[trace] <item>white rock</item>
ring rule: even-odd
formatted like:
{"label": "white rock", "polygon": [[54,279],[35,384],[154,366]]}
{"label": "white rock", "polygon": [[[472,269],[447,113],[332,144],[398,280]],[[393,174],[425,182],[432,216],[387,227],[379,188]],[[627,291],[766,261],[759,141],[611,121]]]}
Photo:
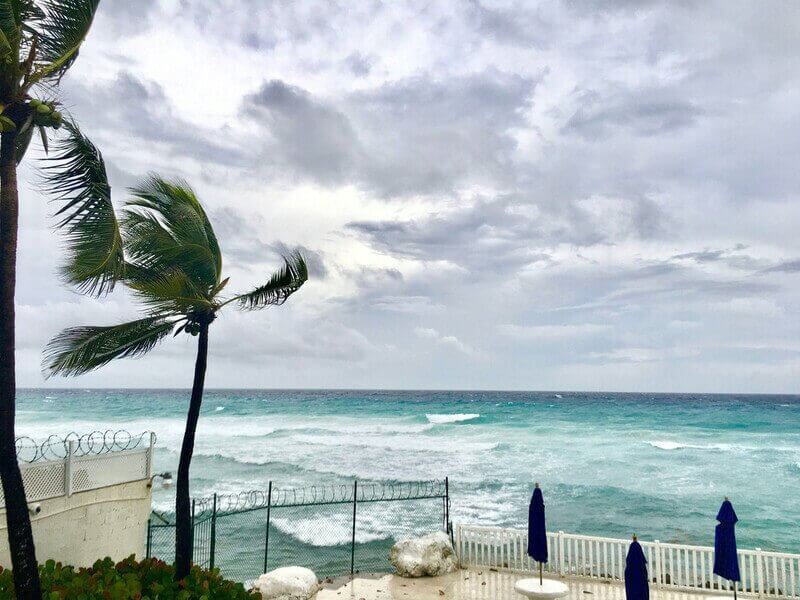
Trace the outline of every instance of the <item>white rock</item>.
{"label": "white rock", "polygon": [[395,568],[399,576],[406,577],[438,576],[453,572],[457,569],[456,557],[449,536],[443,532],[437,532],[422,537],[399,540],[390,550],[389,561]]}
{"label": "white rock", "polygon": [[314,572],[307,568],[293,566],[279,568],[262,575],[253,582],[253,590],[260,592],[263,600],[307,600],[314,597],[321,587]]}

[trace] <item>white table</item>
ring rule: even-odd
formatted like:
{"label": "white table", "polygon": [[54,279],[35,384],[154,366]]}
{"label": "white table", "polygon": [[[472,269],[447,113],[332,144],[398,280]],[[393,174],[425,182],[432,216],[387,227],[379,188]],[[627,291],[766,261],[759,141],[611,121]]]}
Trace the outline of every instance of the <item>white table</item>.
{"label": "white table", "polygon": [[515,590],[520,594],[529,598],[540,600],[554,600],[568,595],[568,586],[563,582],[551,579],[543,579],[540,585],[540,579],[538,577],[517,580],[515,586]]}

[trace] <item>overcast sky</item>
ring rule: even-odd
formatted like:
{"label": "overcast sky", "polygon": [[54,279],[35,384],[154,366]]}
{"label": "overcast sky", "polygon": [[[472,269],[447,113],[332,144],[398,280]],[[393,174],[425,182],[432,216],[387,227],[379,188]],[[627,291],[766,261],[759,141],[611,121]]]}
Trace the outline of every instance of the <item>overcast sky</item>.
{"label": "overcast sky", "polygon": [[[301,246],[312,265],[312,280],[283,307],[247,314],[229,311],[211,327],[209,387],[339,387],[747,392],[798,392],[800,357],[800,3],[788,1],[444,2],[269,2],[262,0],[102,1],[92,34],[62,85],[64,104],[106,155],[117,204],[125,200],[125,188],[150,171],[187,178],[209,210],[226,258],[231,291],[245,289],[269,276],[285,250]],[[121,291],[97,301],[64,290],[55,274],[61,255],[48,203],[35,189],[34,159],[21,171],[22,209],[18,288],[18,384],[40,387],[41,347],[65,325],[113,323],[137,315],[130,296]],[[51,379],[51,386],[190,387],[196,339],[179,335],[144,359],[121,361],[80,379]]]}

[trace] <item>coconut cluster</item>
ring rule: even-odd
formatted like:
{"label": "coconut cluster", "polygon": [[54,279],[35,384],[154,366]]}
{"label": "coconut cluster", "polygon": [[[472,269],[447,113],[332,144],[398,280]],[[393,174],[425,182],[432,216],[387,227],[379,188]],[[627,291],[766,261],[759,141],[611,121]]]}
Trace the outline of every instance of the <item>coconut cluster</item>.
{"label": "coconut cluster", "polygon": [[59,111],[55,110],[53,104],[36,99],[31,99],[29,104],[33,111],[33,123],[38,126],[50,127],[57,129],[61,126],[63,117]]}

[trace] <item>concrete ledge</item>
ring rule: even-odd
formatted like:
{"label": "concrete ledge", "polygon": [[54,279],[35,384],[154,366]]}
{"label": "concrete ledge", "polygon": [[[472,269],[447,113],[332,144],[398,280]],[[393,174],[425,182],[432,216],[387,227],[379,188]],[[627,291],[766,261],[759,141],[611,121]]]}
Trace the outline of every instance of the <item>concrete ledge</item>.
{"label": "concrete ledge", "polygon": [[[146,531],[151,508],[151,492],[146,479],[134,482],[125,483],[40,501],[41,513],[31,518],[38,561],[52,559],[77,566],[90,566],[96,559],[108,556],[117,561],[132,554],[142,557],[145,551]],[[0,566],[10,567],[5,509],[0,509]]]}

